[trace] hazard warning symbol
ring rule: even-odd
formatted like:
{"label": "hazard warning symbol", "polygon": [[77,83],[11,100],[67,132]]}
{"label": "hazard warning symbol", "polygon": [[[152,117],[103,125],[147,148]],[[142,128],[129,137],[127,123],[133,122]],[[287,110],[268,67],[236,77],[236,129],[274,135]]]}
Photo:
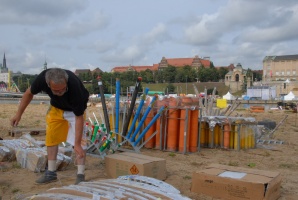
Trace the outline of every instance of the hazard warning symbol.
{"label": "hazard warning symbol", "polygon": [[139,173],[139,171],[136,166],[137,165],[133,165],[130,169],[131,174],[135,175]]}

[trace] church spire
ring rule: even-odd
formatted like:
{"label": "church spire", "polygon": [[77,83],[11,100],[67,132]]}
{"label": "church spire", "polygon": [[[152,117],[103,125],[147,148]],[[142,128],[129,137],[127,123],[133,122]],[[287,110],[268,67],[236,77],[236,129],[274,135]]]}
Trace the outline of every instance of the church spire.
{"label": "church spire", "polygon": [[46,59],[44,65],[44,70],[48,69],[47,68],[47,64]]}
{"label": "church spire", "polygon": [[7,65],[6,62],[5,51],[4,54],[2,66],[0,65],[1,66],[0,71],[0,73],[7,73],[8,71]]}
{"label": "church spire", "polygon": [[5,53],[4,54],[3,63],[3,67],[4,69],[7,68],[6,62]]}

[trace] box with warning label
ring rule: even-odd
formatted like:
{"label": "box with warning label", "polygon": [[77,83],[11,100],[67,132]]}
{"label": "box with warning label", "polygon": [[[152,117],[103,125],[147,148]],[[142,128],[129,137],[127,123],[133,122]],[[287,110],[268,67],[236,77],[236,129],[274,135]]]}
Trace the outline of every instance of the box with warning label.
{"label": "box with warning label", "polygon": [[116,178],[120,176],[127,175],[139,175],[151,177],[161,180],[165,180],[166,178],[166,163],[165,159],[153,157],[141,154],[128,152],[124,152],[122,153],[107,155],[105,158],[105,164],[107,175],[112,178]]}
{"label": "box with warning label", "polygon": [[235,200],[277,200],[280,196],[280,191],[282,178],[280,173],[266,170],[261,170],[248,168],[238,167],[216,164],[212,164],[204,169],[193,173],[191,190],[192,192],[205,194],[211,196],[215,198]]}

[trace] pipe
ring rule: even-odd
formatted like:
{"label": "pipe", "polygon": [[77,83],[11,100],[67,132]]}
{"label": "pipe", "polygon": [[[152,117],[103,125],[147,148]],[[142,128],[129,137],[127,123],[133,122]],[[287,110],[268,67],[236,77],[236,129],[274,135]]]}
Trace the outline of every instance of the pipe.
{"label": "pipe", "polygon": [[109,118],[106,105],[105,100],[105,98],[103,88],[102,81],[100,80],[99,79],[98,84],[101,97],[102,106],[104,115],[105,123],[107,131],[108,132],[110,132],[110,125]]}
{"label": "pipe", "polygon": [[116,100],[115,105],[116,103],[115,108],[116,106],[115,111],[116,115],[115,126],[115,132],[118,133],[119,133],[119,115],[120,99],[120,81],[117,77],[116,79],[116,95],[115,99],[116,97],[115,102]]}
{"label": "pipe", "polygon": [[132,132],[135,126],[135,124],[139,116],[145,101],[147,95],[149,90],[149,88],[146,88],[143,95],[137,110],[132,123],[129,131],[126,137],[128,139],[129,139]]}
{"label": "pipe", "polygon": [[132,97],[131,103],[129,108],[127,117],[125,122],[124,125],[122,133],[122,135],[126,135],[131,117],[135,104],[135,103],[137,96],[140,86],[140,85],[142,78],[140,77],[138,77],[136,82],[134,91]]}
{"label": "pipe", "polygon": [[148,115],[153,106],[153,105],[155,102],[157,98],[157,95],[154,95],[151,101],[149,106],[147,108],[136,129],[133,135],[130,140],[132,142],[134,142],[135,138],[137,134],[140,130],[140,129]]}
{"label": "pipe", "polygon": [[165,106],[162,106],[158,112],[150,122],[148,125],[142,132],[134,143],[133,146],[136,146],[144,136],[146,133],[150,128],[156,121],[158,119],[165,108]]}

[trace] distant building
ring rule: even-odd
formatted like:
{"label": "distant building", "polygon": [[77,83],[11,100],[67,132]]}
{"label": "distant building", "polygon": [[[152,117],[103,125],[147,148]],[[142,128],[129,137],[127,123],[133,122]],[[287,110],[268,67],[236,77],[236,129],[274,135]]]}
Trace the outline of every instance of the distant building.
{"label": "distant building", "polygon": [[5,54],[4,52],[3,63],[1,64],[0,73],[0,82],[2,82],[6,83],[6,84],[10,82],[9,79],[11,78],[6,64],[6,59]]}
{"label": "distant building", "polygon": [[78,76],[81,74],[90,73],[91,73],[91,70],[89,69],[76,69],[75,71],[75,75]]}
{"label": "distant building", "polygon": [[92,74],[97,73],[98,74],[103,72],[101,69],[97,68],[95,68],[92,72]]}
{"label": "distant building", "polygon": [[8,69],[6,63],[5,52],[4,54],[3,60],[3,64],[2,64],[0,69],[0,73],[8,73]]}
{"label": "distant building", "polygon": [[276,98],[276,87],[274,86],[252,86],[247,88],[247,95],[251,100],[255,99],[256,100],[271,100]]}
{"label": "distant building", "polygon": [[241,64],[239,62],[234,69],[230,71],[225,75],[225,85],[230,87],[230,92],[235,92],[241,90],[243,86],[244,82],[244,81],[246,77],[247,70],[243,69]]}
{"label": "distant building", "polygon": [[298,80],[298,54],[294,55],[290,55],[270,56],[266,56],[263,60],[263,80],[266,81],[283,81],[287,80],[294,81]]}
{"label": "distant building", "polygon": [[156,66],[155,68],[153,64],[153,66],[134,66],[130,65],[128,66],[119,66],[115,67],[110,71],[113,72],[120,72],[133,71],[139,72],[144,71],[148,69],[152,71],[153,71],[157,70],[157,66],[155,65]]}
{"label": "distant building", "polygon": [[8,83],[9,82],[9,78],[10,78],[8,71],[7,73],[0,73],[0,82]]}
{"label": "distant building", "polygon": [[158,70],[160,70],[169,66],[180,67],[189,66],[198,70],[201,67],[205,67],[207,68],[211,66],[210,58],[209,57],[205,57],[204,59],[199,58],[197,55],[193,58],[167,58],[163,57],[158,66]]}
{"label": "distant building", "polygon": [[92,74],[97,73],[98,74],[104,72],[98,68],[95,69],[91,71],[90,69],[76,69],[74,73],[78,76],[81,74],[91,73]]}
{"label": "distant building", "polygon": [[152,66],[131,66],[133,65],[125,66],[119,66],[115,67],[110,71],[113,72],[117,72],[134,71],[141,72],[139,71],[144,71],[148,69],[152,71],[162,70],[163,69],[169,67],[167,66],[180,67],[189,66],[196,69],[199,69],[199,67],[207,67],[207,68],[211,66],[211,62],[209,57],[206,57],[202,59],[197,56],[193,57],[195,58],[168,58],[162,57],[161,61],[157,64],[153,64]]}
{"label": "distant building", "polygon": [[47,70],[47,62],[45,61],[43,70]]}

